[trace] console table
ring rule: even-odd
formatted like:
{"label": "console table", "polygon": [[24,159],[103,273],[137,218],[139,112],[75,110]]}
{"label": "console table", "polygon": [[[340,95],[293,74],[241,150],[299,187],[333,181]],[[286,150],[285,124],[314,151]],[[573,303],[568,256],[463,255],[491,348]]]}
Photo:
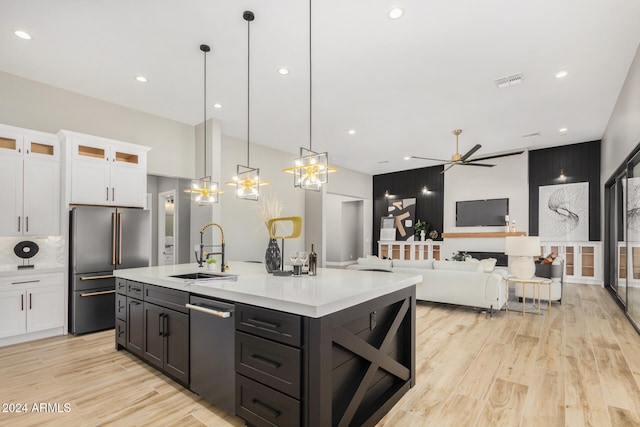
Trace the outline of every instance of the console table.
{"label": "console table", "polygon": [[378,241],[378,256],[381,258],[389,258],[397,260],[425,260],[429,259],[440,260],[441,252],[441,243],[431,240],[426,241]]}

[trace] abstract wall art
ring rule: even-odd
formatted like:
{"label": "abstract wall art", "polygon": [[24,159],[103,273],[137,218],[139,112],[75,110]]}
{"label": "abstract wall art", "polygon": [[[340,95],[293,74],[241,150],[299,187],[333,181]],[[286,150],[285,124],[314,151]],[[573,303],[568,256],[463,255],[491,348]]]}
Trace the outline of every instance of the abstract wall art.
{"label": "abstract wall art", "polygon": [[388,214],[394,217],[396,222],[396,241],[414,241],[414,227],[416,202],[416,198],[407,198],[409,199],[394,200],[390,200],[388,206]]}
{"label": "abstract wall art", "polygon": [[577,242],[589,240],[589,182],[584,182],[577,183],[543,186],[539,186],[539,236],[542,241],[562,242],[567,241],[573,241]]}

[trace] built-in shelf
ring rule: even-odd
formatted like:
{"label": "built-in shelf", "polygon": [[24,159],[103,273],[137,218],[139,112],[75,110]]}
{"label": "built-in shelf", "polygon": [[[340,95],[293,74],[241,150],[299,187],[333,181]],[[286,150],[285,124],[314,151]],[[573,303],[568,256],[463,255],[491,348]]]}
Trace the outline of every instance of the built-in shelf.
{"label": "built-in shelf", "polygon": [[525,236],[528,234],[523,231],[521,232],[477,232],[455,233],[443,233],[442,236],[444,238],[501,238],[515,236]]}

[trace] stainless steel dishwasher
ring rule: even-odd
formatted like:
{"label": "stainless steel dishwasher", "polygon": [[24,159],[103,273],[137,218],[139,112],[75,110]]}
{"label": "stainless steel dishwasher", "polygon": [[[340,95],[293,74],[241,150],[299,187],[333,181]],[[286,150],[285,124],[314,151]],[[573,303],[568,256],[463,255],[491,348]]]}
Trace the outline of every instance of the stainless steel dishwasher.
{"label": "stainless steel dishwasher", "polygon": [[186,307],[190,309],[190,368],[191,376],[190,387],[192,391],[198,394],[207,401],[212,403],[231,414],[235,415],[235,371],[234,367],[235,349],[235,335],[234,304],[192,295]]}

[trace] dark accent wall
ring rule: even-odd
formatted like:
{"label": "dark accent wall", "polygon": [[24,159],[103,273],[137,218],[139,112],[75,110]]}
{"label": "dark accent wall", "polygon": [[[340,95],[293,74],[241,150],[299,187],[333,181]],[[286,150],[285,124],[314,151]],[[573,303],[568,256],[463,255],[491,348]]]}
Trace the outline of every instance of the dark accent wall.
{"label": "dark accent wall", "polygon": [[[600,158],[601,152],[601,144],[599,140],[595,141],[536,150],[530,150],[529,155],[529,235],[538,236],[539,192],[539,186],[562,184],[566,183],[589,182],[589,240],[598,242],[601,238],[600,222],[601,212]],[[558,179],[561,169],[567,178],[562,181]]]}
{"label": "dark accent wall", "polygon": [[[372,253],[377,255],[381,218],[387,215],[388,200],[385,196],[386,191],[397,199],[410,198],[416,198],[416,218],[428,222],[441,234],[443,230],[444,178],[443,165],[383,174],[373,176],[373,230]],[[422,190],[425,185],[429,189],[429,194],[423,194]]]}

